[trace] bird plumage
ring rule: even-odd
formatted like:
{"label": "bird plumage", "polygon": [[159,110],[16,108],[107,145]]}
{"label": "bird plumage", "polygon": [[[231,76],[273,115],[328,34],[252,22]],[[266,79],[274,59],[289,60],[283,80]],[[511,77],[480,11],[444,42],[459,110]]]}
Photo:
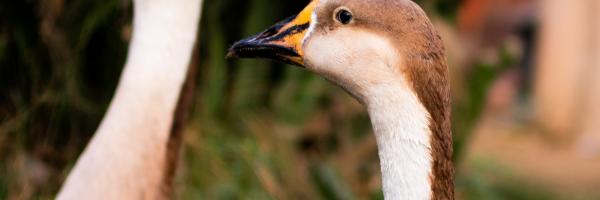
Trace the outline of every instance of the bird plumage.
{"label": "bird plumage", "polygon": [[[299,65],[328,79],[345,89],[367,107],[377,140],[381,166],[384,196],[388,199],[454,199],[452,156],[452,138],[450,130],[450,98],[448,78],[448,71],[443,44],[424,11],[414,2],[407,0],[315,0],[294,19],[281,22],[286,25],[273,27],[263,34],[236,43],[230,50],[230,55],[242,57],[262,57],[283,61],[298,60],[290,63]],[[306,21],[310,23],[309,27],[292,32],[285,29]],[[344,16],[343,22],[339,16],[342,11]],[[301,36],[303,40],[291,39]],[[346,20],[350,15],[352,20]],[[307,12],[311,13],[308,19]]]}

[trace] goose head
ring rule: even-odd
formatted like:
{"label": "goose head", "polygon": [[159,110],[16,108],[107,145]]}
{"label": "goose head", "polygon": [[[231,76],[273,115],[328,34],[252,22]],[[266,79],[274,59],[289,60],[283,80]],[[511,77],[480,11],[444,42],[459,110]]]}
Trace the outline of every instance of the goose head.
{"label": "goose head", "polygon": [[378,142],[379,152],[382,165],[384,192],[388,198],[416,197],[408,199],[420,199],[424,197],[432,199],[453,199],[452,139],[450,131],[450,110],[448,72],[442,41],[424,11],[416,4],[409,0],[314,0],[297,15],[282,21],[261,33],[235,43],[229,50],[229,57],[254,58],[267,58],[303,67],[330,80],[345,89],[368,108]]}
{"label": "goose head", "polygon": [[[321,75],[344,88],[361,102],[366,103],[372,95],[369,93],[370,89],[393,82],[403,81],[438,80],[444,79],[446,69],[442,42],[422,9],[412,1],[406,0],[314,0],[297,15],[280,22],[258,35],[239,41],[230,48],[229,57],[256,58],[266,58],[300,66]],[[443,83],[431,83],[439,86]]]}

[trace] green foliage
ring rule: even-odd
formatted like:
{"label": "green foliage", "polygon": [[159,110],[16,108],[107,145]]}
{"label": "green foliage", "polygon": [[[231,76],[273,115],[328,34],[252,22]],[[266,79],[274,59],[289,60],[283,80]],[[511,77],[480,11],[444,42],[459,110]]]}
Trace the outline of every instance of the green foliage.
{"label": "green foliage", "polygon": [[355,199],[349,190],[347,192],[347,186],[340,182],[340,178],[336,177],[335,170],[328,166],[313,166],[310,171],[311,177],[315,185],[323,196],[324,199],[341,200],[348,200]]}
{"label": "green foliage", "polygon": [[[123,65],[128,41],[122,39],[120,30],[127,25],[130,16],[129,5],[121,5],[118,0],[98,1],[59,1],[0,1],[0,91],[0,161],[5,164],[0,169],[2,190],[0,199],[10,198],[51,197],[59,187],[63,177],[62,171],[73,162],[97,126],[110,100]],[[40,167],[51,174],[40,182],[27,177],[28,167]],[[29,159],[42,162],[30,163]],[[43,163],[41,167],[35,163]]]}

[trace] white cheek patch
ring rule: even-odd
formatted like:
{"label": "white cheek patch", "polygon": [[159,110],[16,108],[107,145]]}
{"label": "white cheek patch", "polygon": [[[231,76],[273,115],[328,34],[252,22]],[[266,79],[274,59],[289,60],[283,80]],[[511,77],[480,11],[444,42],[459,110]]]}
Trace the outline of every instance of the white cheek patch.
{"label": "white cheek patch", "polygon": [[[368,88],[371,84],[375,84],[385,81],[392,81],[400,78],[398,65],[400,58],[396,49],[388,39],[382,36],[362,30],[353,30],[353,26],[346,28],[340,28],[326,34],[316,33],[309,38],[304,46],[305,60],[307,68],[336,82],[342,86],[350,90],[356,87],[363,88]],[[353,93],[361,91],[349,91]]]}
{"label": "white cheek patch", "polygon": [[382,36],[365,31],[357,30],[352,30],[351,26],[350,28],[343,28],[324,34],[313,35],[305,46],[306,59],[311,61],[315,68],[347,67],[345,66],[332,66],[330,65],[343,64],[353,66],[359,64],[367,64],[375,62],[384,62],[389,66],[396,66],[399,57],[396,49],[388,39]]}

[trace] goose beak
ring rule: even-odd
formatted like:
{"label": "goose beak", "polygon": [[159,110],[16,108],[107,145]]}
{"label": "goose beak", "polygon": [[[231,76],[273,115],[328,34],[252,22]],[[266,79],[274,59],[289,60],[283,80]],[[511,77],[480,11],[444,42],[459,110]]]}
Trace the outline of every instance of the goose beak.
{"label": "goose beak", "polygon": [[278,23],[261,33],[252,37],[236,42],[229,50],[227,57],[230,58],[265,58],[283,62],[288,64],[297,65],[303,67],[304,65],[303,59],[302,44],[304,38],[311,23],[311,16],[318,0],[314,0],[299,14],[289,18]]}

